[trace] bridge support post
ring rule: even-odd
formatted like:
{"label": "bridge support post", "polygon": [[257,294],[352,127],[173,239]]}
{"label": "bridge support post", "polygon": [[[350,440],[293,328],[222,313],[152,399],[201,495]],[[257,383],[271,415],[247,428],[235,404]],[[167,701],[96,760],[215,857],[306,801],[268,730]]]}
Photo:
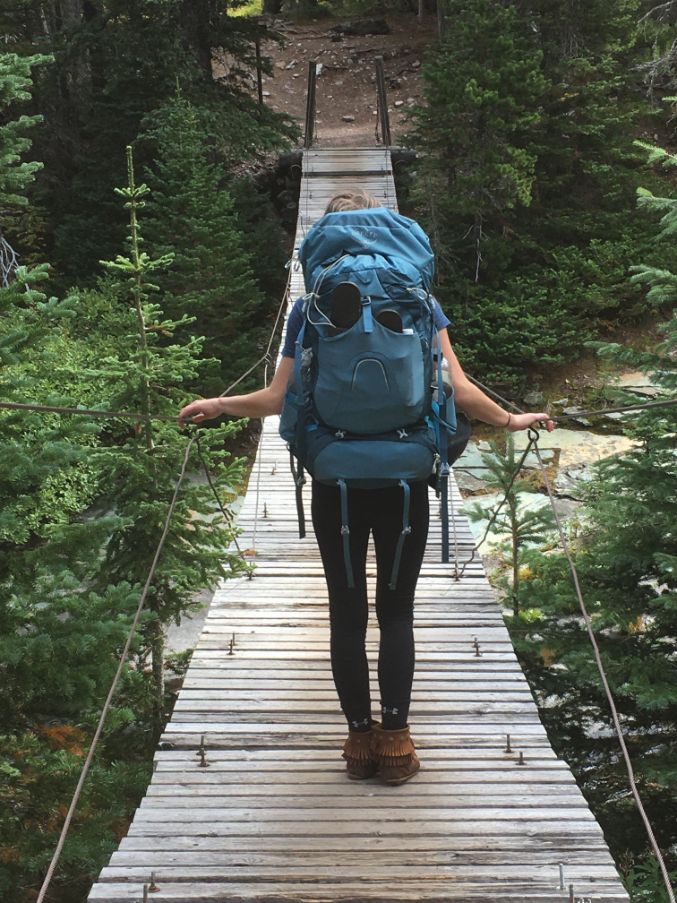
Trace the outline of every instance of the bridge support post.
{"label": "bridge support post", "polygon": [[378,116],[380,127],[382,142],[385,147],[391,147],[391,136],[386,91],[384,65],[383,57],[379,56],[375,57],[376,73],[377,99]]}
{"label": "bridge support post", "polygon": [[314,132],[316,108],[316,83],[317,61],[309,61],[307,99],[305,125],[304,147],[307,149],[313,146]]}

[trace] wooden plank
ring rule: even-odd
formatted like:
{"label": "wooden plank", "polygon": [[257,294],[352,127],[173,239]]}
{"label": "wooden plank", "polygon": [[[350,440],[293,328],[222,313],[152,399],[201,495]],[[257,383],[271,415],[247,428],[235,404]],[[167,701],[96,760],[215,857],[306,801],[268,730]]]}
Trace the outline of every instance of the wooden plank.
{"label": "wooden plank", "polygon": [[[229,883],[227,899],[220,883],[193,881],[190,886],[190,897],[186,897],[187,891],[185,883],[165,883],[156,899],[163,901],[185,901],[189,899],[198,903],[242,903],[252,900],[279,903],[292,900],[302,903],[328,903],[335,900],[363,903],[380,900],[405,901],[420,901],[424,892],[425,898],[438,901],[470,901],[474,903],[538,903],[569,900],[563,893],[558,895],[552,884],[540,887],[503,881],[502,885],[482,884],[473,885],[444,882],[428,882],[423,889],[416,881],[409,885],[399,882],[394,886],[386,882],[380,885],[361,878],[357,883],[343,883],[333,887],[327,882],[318,887],[318,881],[303,884],[285,883]],[[110,903],[137,903],[140,899],[141,884],[125,882],[121,883],[103,882],[93,886],[89,900]],[[577,900],[585,901],[587,897],[595,903],[628,903],[628,895],[613,888],[595,884],[579,886]]]}

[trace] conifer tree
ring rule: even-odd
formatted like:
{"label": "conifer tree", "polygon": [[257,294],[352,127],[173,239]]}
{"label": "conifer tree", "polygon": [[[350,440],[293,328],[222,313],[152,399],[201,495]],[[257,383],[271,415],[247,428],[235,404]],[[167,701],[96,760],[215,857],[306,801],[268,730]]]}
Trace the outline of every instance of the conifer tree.
{"label": "conifer tree", "polygon": [[[89,508],[97,496],[96,472],[91,456],[101,428],[84,417],[2,410],[0,414],[0,660],[2,683],[0,706],[0,897],[9,900],[27,900],[51,855],[64,805],[78,777],[89,718],[108,688],[137,594],[128,583],[100,583],[101,550],[115,524],[113,517],[94,518]],[[89,400],[83,386],[83,346],[67,335],[74,311],[72,302],[48,298],[42,290],[49,274],[46,265],[30,267],[14,264],[6,274],[8,284],[0,289],[0,396],[3,401],[60,405]],[[95,765],[84,807],[98,799],[98,814],[76,827],[65,854],[67,865],[58,882],[67,882],[98,867],[107,848],[103,836],[113,837],[113,822],[129,813],[129,792],[138,794],[140,777],[146,770],[135,762],[112,767],[105,757]],[[25,190],[38,165],[22,161],[30,143],[25,131],[32,121],[13,109],[30,94],[29,67],[19,60],[17,80],[12,78],[12,56],[3,56],[2,131],[3,150],[0,173],[4,202],[26,209]],[[124,700],[112,712],[111,731],[133,724],[137,715],[124,710]]]}
{"label": "conifer tree", "polygon": [[[625,431],[636,443],[629,452],[601,463],[590,494],[580,534],[572,538],[581,584],[638,776],[638,784],[663,849],[669,853],[677,840],[673,815],[677,801],[677,544],[677,460],[675,453],[677,406],[650,408],[630,415]],[[532,555],[532,577],[524,587],[534,614],[524,638],[515,637],[532,681],[548,704],[543,713],[560,745],[573,757],[589,794],[597,804],[617,857],[626,852],[631,860],[641,860],[646,840],[631,801],[624,793],[626,779],[613,733],[599,733],[600,725],[609,725],[610,717],[564,558],[553,553],[545,556]],[[626,366],[645,371],[660,389],[659,400],[677,400],[677,319],[674,313],[663,325],[662,339],[653,349],[639,351],[617,345],[601,346],[600,353]],[[660,310],[673,307],[677,296],[677,275],[670,269],[644,265],[636,269],[635,282],[650,287],[646,298]],[[669,248],[677,227],[677,201],[642,191],[639,204],[663,213],[660,248]],[[649,868],[637,885],[637,900],[660,899],[660,884],[646,885],[651,873]],[[657,149],[652,151],[652,160],[673,168],[677,163],[675,156]]]}
{"label": "conifer tree", "polygon": [[[42,166],[40,162],[23,160],[23,154],[30,148],[32,141],[27,133],[42,120],[42,116],[23,113],[16,118],[9,116],[0,126],[0,286],[7,286],[13,278],[13,272],[18,263],[18,258],[14,249],[3,233],[2,226],[18,209],[27,206],[26,189]],[[20,56],[13,53],[0,53],[0,109],[10,112],[14,108],[30,100],[33,83],[31,73],[33,68],[48,61],[49,57],[42,55]]]}
{"label": "conifer tree", "polygon": [[112,189],[124,179],[124,147],[136,139],[145,116],[173,96],[178,78],[187,95],[210,117],[213,131],[218,136],[217,151],[229,168],[252,160],[262,153],[284,146],[298,131],[286,117],[258,104],[252,78],[256,66],[255,41],[276,37],[259,21],[230,15],[228,6],[209,0],[154,0],[151,6],[137,0],[104,0],[94,3],[70,3],[42,6],[19,1],[0,9],[0,30],[10,33],[21,53],[47,48],[55,55],[55,65],[39,85],[37,106],[45,114],[46,128],[38,138],[39,153],[46,167],[39,180],[52,246],[52,260],[65,285],[91,283],[98,276],[98,258],[113,254],[124,237],[124,219],[112,201]]}
{"label": "conifer tree", "polygon": [[506,534],[510,537],[502,546],[507,552],[502,566],[507,566],[509,577],[502,575],[495,581],[511,601],[513,618],[517,618],[520,613],[522,568],[528,549],[543,542],[544,536],[554,525],[554,519],[550,507],[532,509],[524,508],[525,492],[534,485],[520,474],[518,468],[526,462],[525,454],[516,450],[513,435],[508,433],[504,452],[495,441],[490,443],[490,453],[480,456],[489,474],[483,479],[488,487],[500,494],[496,505],[489,511],[478,504],[468,510],[471,520],[482,521],[488,517],[497,532]]}
{"label": "conifer tree", "polygon": [[157,143],[157,162],[149,181],[153,190],[148,209],[147,236],[154,253],[161,255],[172,249],[172,263],[156,276],[163,293],[163,306],[168,314],[175,317],[190,316],[190,331],[205,338],[204,354],[216,360],[209,372],[201,376],[200,392],[217,395],[256,358],[257,342],[263,342],[266,305],[257,285],[232,197],[221,166],[209,159],[204,124],[195,106],[180,94],[157,113],[153,133]]}
{"label": "conifer tree", "polygon": [[[122,442],[99,452],[104,496],[123,524],[107,542],[104,573],[111,582],[126,580],[138,585],[144,584],[160,536],[187,439],[175,424],[149,420],[151,414],[174,416],[186,399],[185,386],[199,374],[201,342],[195,338],[181,345],[172,337],[187,321],[166,318],[160,306],[150,299],[156,291],[155,281],[172,260],[169,255],[152,258],[143,249],[138,215],[149,193],[147,185],[135,183],[131,152],[128,148],[128,186],[119,191],[129,215],[128,253],[104,264],[114,279],[112,302],[127,301],[126,331],[104,363],[111,405],[147,415],[140,429],[127,434]],[[181,492],[149,597],[144,636],[151,658],[155,687],[155,729],[159,732],[164,718],[164,628],[192,606],[195,589],[212,586],[218,578],[246,567],[238,554],[227,549],[234,536],[230,524],[223,523],[209,487],[191,482]],[[223,451],[224,438],[232,435],[237,425],[230,423],[206,432],[202,440],[204,455],[215,472],[216,489],[231,497],[241,472],[236,462],[218,465],[229,456]]]}
{"label": "conifer tree", "polygon": [[428,222],[437,240],[438,252],[445,264],[444,280],[484,281],[495,264],[494,255],[499,252],[497,219],[517,205],[530,205],[536,159],[528,138],[539,125],[540,117],[538,107],[548,86],[540,71],[541,54],[512,7],[489,0],[452,0],[446,14],[454,23],[453,33],[429,59],[423,68],[425,105],[415,110],[411,139],[425,153],[421,183]]}
{"label": "conifer tree", "polygon": [[[427,106],[414,112],[413,140],[423,156],[418,168],[420,195],[414,198],[432,235],[440,264],[438,293],[454,321],[454,335],[469,369],[495,383],[523,387],[525,372],[572,360],[580,353],[582,339],[594,336],[608,322],[642,315],[641,293],[625,277],[632,255],[649,237],[644,216],[628,217],[627,211],[638,182],[636,153],[631,148],[633,125],[646,110],[631,59],[645,51],[638,47],[635,22],[636,0],[611,5],[598,0],[586,4],[476,0],[470,3],[451,1],[448,20],[453,26],[423,72]],[[651,247],[642,250],[650,262]]]}

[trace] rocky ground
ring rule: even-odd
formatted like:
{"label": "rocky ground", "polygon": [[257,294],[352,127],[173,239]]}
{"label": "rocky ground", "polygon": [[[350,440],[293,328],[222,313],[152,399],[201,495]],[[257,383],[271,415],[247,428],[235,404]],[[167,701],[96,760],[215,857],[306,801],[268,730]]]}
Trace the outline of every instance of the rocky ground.
{"label": "rocky ground", "polygon": [[[263,92],[266,101],[275,111],[287,113],[296,119],[303,130],[305,119],[309,60],[316,60],[318,76],[316,90],[316,145],[320,147],[375,145],[377,107],[375,57],[383,56],[392,137],[394,145],[399,143],[406,128],[406,112],[421,98],[420,70],[424,49],[437,39],[435,19],[429,17],[420,24],[414,14],[389,15],[384,19],[323,19],[301,25],[278,21],[274,23],[285,39],[282,47],[270,42],[262,50],[273,62],[273,76],[264,76]],[[345,33],[346,29],[368,31],[364,34]]]}

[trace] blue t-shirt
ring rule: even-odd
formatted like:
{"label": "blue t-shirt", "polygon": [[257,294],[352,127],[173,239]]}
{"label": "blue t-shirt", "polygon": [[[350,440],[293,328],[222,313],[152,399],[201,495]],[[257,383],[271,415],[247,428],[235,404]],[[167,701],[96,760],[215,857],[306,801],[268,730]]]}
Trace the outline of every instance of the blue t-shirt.
{"label": "blue t-shirt", "polygon": [[[303,298],[299,298],[295,302],[288,316],[287,327],[284,345],[281,353],[283,357],[295,358],[295,344],[303,323],[303,312],[302,310]],[[449,326],[451,321],[447,317],[442,310],[437,300],[433,298],[433,316],[435,328],[439,331]]]}

